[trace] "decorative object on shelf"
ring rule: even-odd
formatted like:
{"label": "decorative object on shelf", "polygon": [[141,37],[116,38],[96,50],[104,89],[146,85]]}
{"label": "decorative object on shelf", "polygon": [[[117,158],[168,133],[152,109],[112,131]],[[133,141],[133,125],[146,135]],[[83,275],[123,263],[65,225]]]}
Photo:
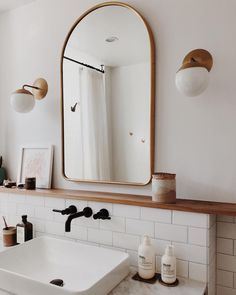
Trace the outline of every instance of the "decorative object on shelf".
{"label": "decorative object on shelf", "polygon": [[0,185],[3,185],[3,183],[6,178],[6,170],[3,166],[2,168],[2,164],[3,160],[1,155],[0,160]]}
{"label": "decorative object on shelf", "polygon": [[[35,104],[35,99],[40,100],[41,100],[47,95],[48,89],[48,85],[46,80],[42,78],[38,78],[32,85],[25,84],[21,89],[17,89],[16,91],[11,94],[11,105],[13,109],[17,112],[21,113],[25,113],[29,112],[34,108]],[[32,88],[32,92],[29,91],[24,88]]]}
{"label": "decorative object on shelf", "polygon": [[154,173],[152,179],[152,199],[154,202],[165,203],[176,203],[176,174],[166,173]]}
{"label": "decorative object on shelf", "polygon": [[51,177],[52,173],[53,155],[53,145],[46,145],[44,146],[29,146],[21,147],[20,156],[20,162],[18,176],[18,183],[24,183],[26,178],[37,178],[36,187],[39,188],[51,188]]}
{"label": "decorative object on shelf", "polygon": [[36,188],[36,178],[34,177],[26,177],[25,180],[25,184],[24,186],[26,190],[35,190]]}
{"label": "decorative object on shelf", "polygon": [[179,91],[187,96],[193,97],[201,94],[207,87],[209,83],[209,73],[213,65],[213,59],[211,55],[207,50],[201,49],[195,49],[187,54],[184,59],[182,65],[176,74],[176,78],[175,80],[176,86]]}
{"label": "decorative object on shelf", "polygon": [[16,227],[10,226],[8,226],[4,216],[3,215],[3,219],[5,227],[4,229],[3,227],[3,245],[4,247],[8,247],[16,245]]}
{"label": "decorative object on shelf", "polygon": [[16,186],[16,182],[14,181],[8,180],[4,180],[3,185],[5,188],[15,188]]}

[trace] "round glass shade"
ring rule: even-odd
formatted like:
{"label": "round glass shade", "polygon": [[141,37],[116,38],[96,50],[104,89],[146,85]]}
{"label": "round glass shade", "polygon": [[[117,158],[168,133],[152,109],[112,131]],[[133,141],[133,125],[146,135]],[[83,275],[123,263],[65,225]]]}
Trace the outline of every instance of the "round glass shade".
{"label": "round glass shade", "polygon": [[206,89],[209,83],[209,73],[206,68],[202,67],[192,67],[184,69],[183,69],[177,72],[175,81],[177,89],[182,93],[186,95],[191,97],[199,95]]}
{"label": "round glass shade", "polygon": [[12,108],[17,112],[21,113],[25,113],[29,112],[33,109],[35,105],[35,101],[34,97],[30,92],[28,93],[19,93],[16,92],[12,93],[10,101],[11,103]]}

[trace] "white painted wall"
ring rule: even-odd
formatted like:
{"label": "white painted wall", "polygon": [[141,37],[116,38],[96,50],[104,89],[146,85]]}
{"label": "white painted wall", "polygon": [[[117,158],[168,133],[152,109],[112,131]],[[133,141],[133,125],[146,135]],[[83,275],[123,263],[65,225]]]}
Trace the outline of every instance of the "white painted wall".
{"label": "white painted wall", "polygon": [[[156,154],[155,167],[159,171],[177,172],[178,197],[228,201],[236,201],[236,139],[234,129],[236,122],[236,85],[235,81],[236,47],[236,23],[235,14],[236,4],[235,0],[151,0],[147,1],[139,0],[127,0],[127,2],[137,8],[148,20],[153,30],[157,48],[157,72],[156,81],[157,85],[156,146]],[[75,0],[39,0],[28,5],[5,14],[0,15],[0,32],[4,34],[1,39],[0,54],[1,61],[0,74],[0,82],[1,117],[6,116],[6,133],[5,154],[7,154],[8,170],[14,179],[16,176],[19,144],[32,143],[50,142],[55,144],[56,148],[53,180],[54,186],[81,189],[116,191],[145,194],[150,193],[150,186],[143,188],[120,186],[81,184],[75,184],[64,181],[61,175],[60,118],[60,55],[63,42],[66,35],[73,22],[87,9],[102,1],[98,0],[79,1]],[[211,73],[211,83],[209,87],[199,98],[193,99],[186,98],[177,92],[174,83],[175,73],[179,67],[183,58],[190,50],[197,48],[204,48],[209,50],[214,58],[214,66]],[[38,103],[35,109],[31,113],[24,115],[14,113],[9,107],[9,93],[27,82],[29,83],[41,75],[48,80],[50,89],[46,99]]]}

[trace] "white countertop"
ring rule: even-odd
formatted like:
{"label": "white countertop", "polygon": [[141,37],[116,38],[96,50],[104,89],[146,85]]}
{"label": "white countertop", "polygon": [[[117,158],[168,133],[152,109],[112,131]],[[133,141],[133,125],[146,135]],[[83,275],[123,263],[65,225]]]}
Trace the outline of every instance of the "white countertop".
{"label": "white countertop", "polygon": [[135,281],[131,278],[135,273],[135,269],[132,269],[130,275],[117,286],[113,291],[108,294],[111,295],[158,295],[156,294],[163,295],[204,295],[206,289],[206,285],[207,284],[191,280],[179,278],[180,285],[176,287],[166,287],[161,284],[157,281],[154,285],[141,282]]}

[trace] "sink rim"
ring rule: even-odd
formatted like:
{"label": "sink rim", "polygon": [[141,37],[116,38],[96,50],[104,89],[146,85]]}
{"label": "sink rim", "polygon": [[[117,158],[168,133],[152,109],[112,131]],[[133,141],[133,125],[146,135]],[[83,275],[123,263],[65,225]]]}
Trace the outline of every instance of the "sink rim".
{"label": "sink rim", "polygon": [[[79,291],[80,292],[84,292],[88,291],[93,288],[93,287],[110,273],[114,271],[126,260],[130,260],[130,255],[126,252],[120,251],[116,249],[101,247],[96,245],[92,245],[86,244],[82,242],[77,242],[64,239],[61,239],[57,237],[46,236],[42,236],[33,239],[22,244],[7,248],[4,251],[0,252],[0,260],[1,260],[1,256],[7,251],[8,253],[13,252],[17,249],[25,247],[28,245],[35,243],[38,241],[43,240],[59,241],[65,244],[82,245],[80,246],[86,247],[106,250],[110,252],[117,252],[121,253],[124,257],[120,263],[112,267],[109,271],[109,273],[105,273],[98,279],[100,280],[95,281],[87,288],[82,288],[78,290],[74,289],[68,289],[65,283],[65,286],[61,287],[48,283],[38,280],[26,275],[10,270],[5,269],[4,267],[0,266],[0,271],[13,276],[24,279],[36,284],[42,285],[49,288],[53,288],[55,290],[63,290],[69,294],[73,295],[73,294],[77,295]],[[0,263],[1,266],[1,261]],[[130,273],[130,268],[129,271]],[[7,291],[10,292],[12,291]]]}

